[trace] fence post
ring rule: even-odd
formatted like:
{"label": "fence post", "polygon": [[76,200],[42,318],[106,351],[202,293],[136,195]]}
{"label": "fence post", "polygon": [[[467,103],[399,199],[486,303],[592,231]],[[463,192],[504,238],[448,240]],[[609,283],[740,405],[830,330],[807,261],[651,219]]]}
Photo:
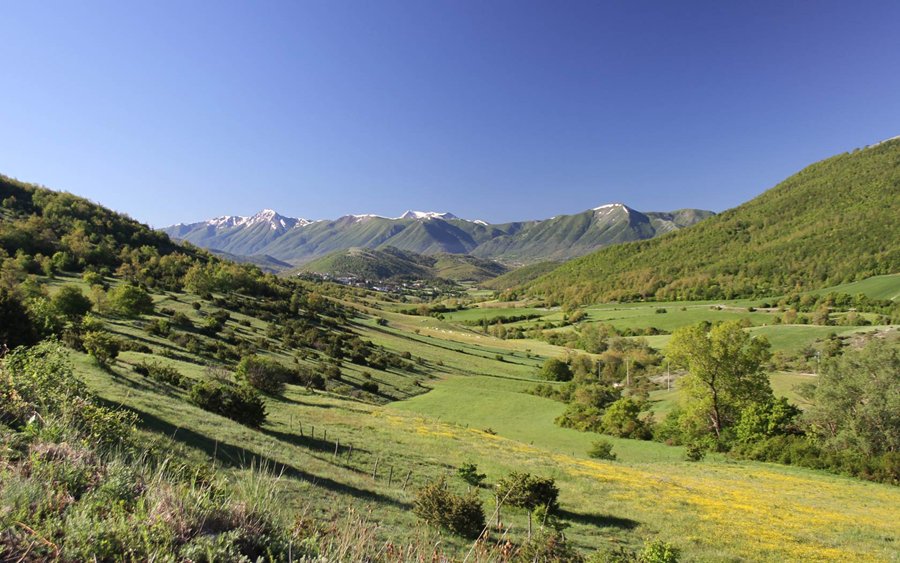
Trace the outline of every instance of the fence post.
{"label": "fence post", "polygon": [[377,471],[380,458],[376,458],[373,470],[373,475],[372,473],[373,480],[377,480]]}
{"label": "fence post", "polygon": [[334,453],[333,456],[333,460],[336,460],[338,455],[339,449],[339,440],[336,440],[335,445]]}
{"label": "fence post", "polygon": [[347,460],[349,464],[349,460],[350,461],[353,449],[352,444],[349,444],[348,446],[347,455]]}
{"label": "fence post", "polygon": [[411,470],[408,470],[408,472],[404,480],[403,486],[403,490],[407,489],[406,488],[411,475]]}
{"label": "fence post", "polygon": [[390,466],[389,475],[388,486],[390,487],[392,484],[393,470],[393,466]]}

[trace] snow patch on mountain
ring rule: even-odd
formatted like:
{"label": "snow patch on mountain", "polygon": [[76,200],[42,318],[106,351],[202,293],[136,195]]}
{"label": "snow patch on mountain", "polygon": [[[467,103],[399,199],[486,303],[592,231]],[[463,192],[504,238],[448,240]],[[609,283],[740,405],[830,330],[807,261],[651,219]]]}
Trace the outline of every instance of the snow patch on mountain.
{"label": "snow patch on mountain", "polygon": [[238,227],[251,227],[260,224],[268,224],[272,230],[285,230],[300,226],[310,224],[310,221],[300,218],[294,218],[282,216],[272,209],[265,209],[252,216],[223,216],[212,219],[205,222],[206,225],[213,227],[217,230],[222,229]]}
{"label": "snow patch on mountain", "polygon": [[397,219],[415,219],[419,220],[434,219],[458,219],[458,217],[448,212],[434,212],[430,211],[426,212],[421,211],[407,210]]}

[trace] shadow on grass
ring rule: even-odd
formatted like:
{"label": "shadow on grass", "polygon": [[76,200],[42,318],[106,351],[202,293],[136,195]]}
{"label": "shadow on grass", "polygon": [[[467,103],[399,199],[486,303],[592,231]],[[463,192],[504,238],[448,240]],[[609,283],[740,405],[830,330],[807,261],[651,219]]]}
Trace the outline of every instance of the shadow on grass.
{"label": "shadow on grass", "polygon": [[617,528],[625,530],[630,530],[635,528],[641,524],[637,521],[610,515],[592,514],[585,514],[569,511],[561,508],[558,513],[559,517],[563,519],[585,525],[603,528]]}
{"label": "shadow on grass", "polygon": [[176,426],[150,413],[131,407],[125,407],[137,414],[143,427],[164,434],[185,445],[202,451],[211,458],[215,458],[223,466],[237,468],[266,465],[287,477],[305,481],[333,492],[349,495],[362,500],[392,506],[406,510],[411,509],[411,505],[379,493],[337,481],[331,478],[317,475],[288,464],[251,452],[237,445],[218,441],[190,429]]}
{"label": "shadow on grass", "polygon": [[[264,428],[259,430],[267,435],[284,442],[309,449],[319,450],[327,453],[334,452],[336,443],[335,440],[327,440],[317,437],[312,437],[308,435],[300,436],[295,434]],[[353,444],[339,442],[339,456],[346,455],[347,447]],[[372,453],[368,450],[353,446],[353,453]],[[311,426],[306,426],[308,432]],[[318,434],[322,434],[321,428]]]}

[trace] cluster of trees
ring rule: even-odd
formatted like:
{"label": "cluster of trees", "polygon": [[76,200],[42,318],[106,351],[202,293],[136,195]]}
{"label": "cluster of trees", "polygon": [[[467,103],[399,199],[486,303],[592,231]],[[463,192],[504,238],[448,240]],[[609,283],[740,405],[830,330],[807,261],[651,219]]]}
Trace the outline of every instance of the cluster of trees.
{"label": "cluster of trees", "polygon": [[646,398],[648,389],[653,385],[647,377],[657,369],[662,358],[644,341],[620,339],[616,341],[614,348],[609,349],[596,361],[585,355],[573,355],[566,359],[549,358],[541,368],[540,375],[549,381],[564,382],[563,385],[542,384],[531,390],[535,394],[555,399],[566,403],[566,410],[554,421],[559,425],[584,431],[601,432],[616,436],[639,439],[649,439],[652,435],[652,420]]}
{"label": "cluster of trees", "polygon": [[658,439],[721,451],[729,451],[739,456],[833,470],[875,480],[895,483],[900,482],[900,384],[900,350],[897,343],[875,337],[862,350],[838,350],[833,357],[825,359],[818,380],[803,389],[804,409],[774,396],[764,367],[771,353],[766,339],[750,337],[737,323],[729,322],[708,329],[701,325],[679,329],[673,335],[668,351],[670,360],[685,367],[689,373],[678,382],[686,395],[682,408],[673,410],[655,430]]}

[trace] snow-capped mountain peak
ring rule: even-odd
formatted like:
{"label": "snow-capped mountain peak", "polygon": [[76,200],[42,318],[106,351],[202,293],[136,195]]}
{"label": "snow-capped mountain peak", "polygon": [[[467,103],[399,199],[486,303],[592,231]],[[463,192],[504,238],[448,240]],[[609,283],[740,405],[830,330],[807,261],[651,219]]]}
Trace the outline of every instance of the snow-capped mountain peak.
{"label": "snow-capped mountain peak", "polygon": [[425,212],[421,211],[407,210],[397,219],[459,219],[456,216],[448,212],[437,212],[429,211]]}
{"label": "snow-capped mountain peak", "polygon": [[310,223],[310,221],[300,218],[292,218],[283,216],[271,209],[265,209],[252,216],[222,216],[206,221],[207,225],[213,227],[218,230],[221,229],[239,227],[251,227],[260,224],[268,224],[272,230],[286,230],[298,226],[302,226]]}
{"label": "snow-capped mountain peak", "polygon": [[611,203],[607,204],[601,205],[592,209],[595,213],[595,215],[604,215],[618,211],[623,211],[626,213],[630,213],[630,208],[625,205],[621,203]]}

